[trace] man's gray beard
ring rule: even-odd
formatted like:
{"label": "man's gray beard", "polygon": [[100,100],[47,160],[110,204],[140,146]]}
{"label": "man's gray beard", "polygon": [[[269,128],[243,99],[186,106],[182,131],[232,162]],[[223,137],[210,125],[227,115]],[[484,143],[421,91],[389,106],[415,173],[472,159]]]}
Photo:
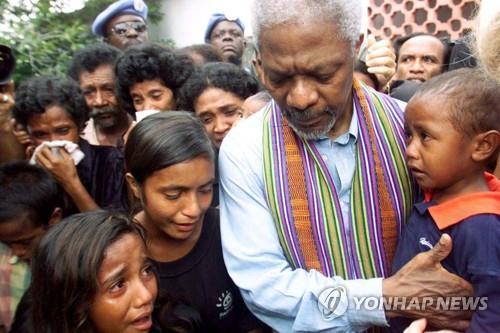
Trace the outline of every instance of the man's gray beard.
{"label": "man's gray beard", "polygon": [[[94,123],[104,128],[110,128],[115,127],[118,121],[119,115],[121,111],[114,107],[107,107],[105,108],[95,108],[91,109],[90,114],[89,113],[90,118],[94,119]],[[109,120],[105,121],[100,121],[98,117],[101,114],[108,114],[112,115],[113,118]]]}
{"label": "man's gray beard", "polygon": [[[293,124],[293,119],[290,115],[290,111],[284,111],[284,116],[287,118],[289,126],[291,127],[298,136],[305,140],[317,140],[324,137],[328,135],[328,134],[334,126],[337,120],[336,113],[330,109],[324,111],[329,114],[331,118],[326,125],[322,128],[306,132],[300,129]],[[306,113],[307,111],[301,111]]]}

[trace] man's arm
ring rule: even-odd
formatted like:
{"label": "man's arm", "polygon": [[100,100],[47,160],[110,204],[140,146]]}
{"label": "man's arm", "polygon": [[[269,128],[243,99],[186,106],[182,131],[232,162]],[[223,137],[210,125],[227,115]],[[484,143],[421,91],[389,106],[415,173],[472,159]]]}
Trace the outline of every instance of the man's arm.
{"label": "man's arm", "polygon": [[[450,254],[452,247],[452,242],[449,235],[444,234],[438,243],[431,250],[421,253],[416,256],[391,277],[383,280],[383,295],[387,298],[391,298],[405,296],[409,303],[411,297],[417,298],[422,297],[440,297],[453,296],[451,297],[463,296],[467,297],[473,295],[472,285],[458,276],[447,271],[440,263]],[[446,311],[436,309],[434,305],[424,308],[401,307],[400,309],[392,309],[386,313],[388,317],[402,316],[415,318],[424,317],[428,319],[429,323],[436,327],[440,328],[455,329],[461,331],[465,330],[469,324],[468,320],[473,313],[466,311]]]}

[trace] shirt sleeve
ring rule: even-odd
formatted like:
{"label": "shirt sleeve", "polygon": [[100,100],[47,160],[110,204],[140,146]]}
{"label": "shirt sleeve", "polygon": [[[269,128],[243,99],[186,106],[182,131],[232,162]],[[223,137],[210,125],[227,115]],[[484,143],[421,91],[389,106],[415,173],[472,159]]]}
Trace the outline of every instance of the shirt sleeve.
{"label": "shirt sleeve", "polygon": [[454,250],[453,257],[459,268],[461,275],[465,277],[473,286],[475,299],[468,300],[468,306],[473,306],[474,313],[469,327],[466,332],[469,333],[482,333],[497,332],[500,325],[500,244],[498,240],[500,237],[500,216],[493,214],[482,214],[466,219],[458,225],[453,238]]}
{"label": "shirt sleeve", "polygon": [[477,306],[472,318],[470,325],[466,332],[467,333],[491,333],[498,332],[500,325],[500,277],[496,276],[475,275],[472,279],[475,297],[469,304]]}
{"label": "shirt sleeve", "polygon": [[[382,279],[354,280],[344,280],[338,277],[329,278],[314,270],[292,269],[285,257],[265,197],[263,180],[261,136],[256,136],[256,131],[249,131],[249,124],[241,123],[230,132],[223,143],[219,156],[221,196],[221,232],[224,258],[229,274],[239,288],[248,307],[257,317],[279,332],[294,332],[317,331],[342,332],[361,331],[370,326],[387,324],[383,309],[368,310],[356,307],[355,298],[371,296],[382,297]],[[325,316],[324,308],[318,304],[318,297],[325,289],[342,285],[346,290],[347,301],[345,313],[334,316]]]}

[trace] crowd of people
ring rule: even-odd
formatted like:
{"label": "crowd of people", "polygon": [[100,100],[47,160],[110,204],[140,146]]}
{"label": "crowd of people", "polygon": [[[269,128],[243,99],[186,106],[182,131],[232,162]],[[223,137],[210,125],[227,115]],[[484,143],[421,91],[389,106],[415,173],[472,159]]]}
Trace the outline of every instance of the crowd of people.
{"label": "crowd of people", "polygon": [[[247,45],[244,22],[217,12],[208,21],[203,43],[176,49],[148,41],[148,5],[141,0],[117,0],[96,17],[90,29],[101,41],[76,51],[64,77],[42,76],[27,79],[15,88],[10,76],[14,59],[8,46],[0,46],[0,247],[0,332],[50,333],[88,332],[105,333],[150,332],[429,332],[497,332],[500,328],[500,77],[500,5],[494,0],[483,0],[473,38],[462,44],[478,62],[454,58],[454,43],[426,33],[408,35],[391,42],[360,33],[363,10],[362,0],[254,0],[253,45]],[[439,308],[452,299],[483,306]],[[246,47],[254,53],[250,64],[242,59]],[[367,306],[367,297],[383,306]]]}

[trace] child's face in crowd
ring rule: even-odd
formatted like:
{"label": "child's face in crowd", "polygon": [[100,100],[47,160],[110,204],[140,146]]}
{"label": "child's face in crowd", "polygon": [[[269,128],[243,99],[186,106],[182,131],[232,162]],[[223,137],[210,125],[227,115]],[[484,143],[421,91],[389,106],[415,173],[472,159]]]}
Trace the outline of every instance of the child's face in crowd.
{"label": "child's face in crowd", "polygon": [[47,108],[44,113],[32,115],[28,120],[28,130],[35,146],[39,145],[44,141],[67,140],[78,144],[79,140],[79,130],[77,125],[66,111],[61,107],[57,105],[54,105]]}
{"label": "child's face in crowd", "polygon": [[244,101],[244,100],[232,93],[218,88],[211,87],[205,90],[196,100],[194,104],[195,113],[199,117],[214,143],[219,148],[223,139],[232,127],[235,122],[242,117],[242,111],[241,107]]}
{"label": "child's face in crowd", "polygon": [[134,84],[130,88],[130,94],[136,111],[153,110],[166,111],[175,109],[175,103],[173,91],[167,87],[159,80],[150,80]]}
{"label": "child's face in crowd", "polygon": [[405,126],[407,134],[407,148],[406,153],[408,166],[419,185],[424,189],[428,190],[432,189],[434,194],[439,193],[459,193],[467,184],[467,175],[474,173],[475,166],[471,157],[473,145],[472,140],[468,140],[466,136],[455,129],[450,120],[450,106],[440,98],[430,98],[429,95],[412,99],[406,108],[405,117]]}
{"label": "child's face in crowd", "polygon": [[157,294],[157,282],[152,267],[146,256],[146,250],[143,242],[137,234],[125,234],[107,248],[98,275],[98,291],[90,306],[89,317],[98,333],[118,333],[149,332],[152,325],[152,315],[153,307]]}
{"label": "child's face in crowd", "polygon": [[[214,169],[214,162],[204,157],[196,157],[196,158],[156,171],[144,181],[141,191],[144,211],[146,217],[151,223],[168,237],[175,240],[188,240],[195,236],[201,227],[204,214],[210,205],[213,193]],[[138,194],[136,189],[133,193]]]}
{"label": "child's face in crowd", "polygon": [[47,228],[42,225],[36,226],[30,214],[26,212],[16,218],[0,223],[0,241],[10,247],[13,254],[21,260],[28,261],[30,260],[32,251],[38,243],[47,230]]}

